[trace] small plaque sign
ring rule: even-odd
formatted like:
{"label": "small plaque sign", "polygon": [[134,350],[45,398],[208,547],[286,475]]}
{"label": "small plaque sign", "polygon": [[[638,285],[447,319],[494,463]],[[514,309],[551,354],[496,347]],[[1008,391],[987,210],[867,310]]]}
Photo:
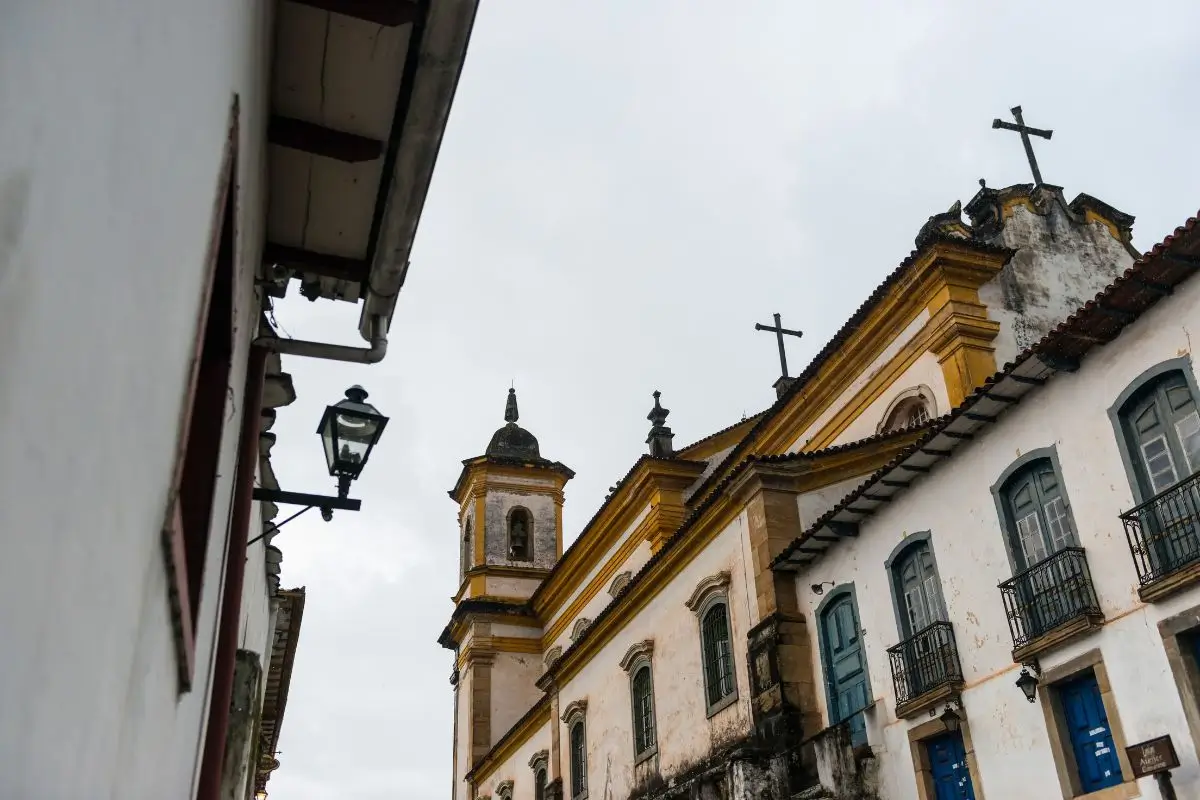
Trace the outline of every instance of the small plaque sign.
{"label": "small plaque sign", "polygon": [[1171,740],[1171,736],[1167,735],[1127,747],[1126,752],[1135,778],[1162,773],[1179,766],[1179,761]]}

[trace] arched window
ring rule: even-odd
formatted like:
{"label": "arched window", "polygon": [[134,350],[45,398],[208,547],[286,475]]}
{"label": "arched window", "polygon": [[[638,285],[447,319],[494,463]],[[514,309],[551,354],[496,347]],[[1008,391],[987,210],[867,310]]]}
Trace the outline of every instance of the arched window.
{"label": "arched window", "polygon": [[703,665],[707,704],[711,713],[714,707],[727,698],[734,696],[736,691],[727,603],[722,599],[709,603],[701,616],[701,636]]}
{"label": "arched window", "polygon": [[881,432],[892,432],[914,427],[927,423],[931,419],[930,408],[925,398],[919,394],[902,400],[895,405],[886,419]]}
{"label": "arched window", "polygon": [[1148,499],[1200,470],[1200,417],[1186,377],[1181,370],[1172,370],[1144,383],[1121,404],[1118,415],[1141,496]]}
{"label": "arched window", "polygon": [[704,677],[705,695],[708,717],[729,706],[737,699],[737,691],[732,650],[732,634],[728,606],[728,594],[731,577],[729,571],[721,571],[700,580],[685,605],[696,614],[700,637],[702,672]]}
{"label": "arched window", "polygon": [[1005,525],[1017,571],[1025,570],[1066,547],[1077,546],[1078,542],[1063,485],[1051,457],[1036,457],[1022,464],[1005,479],[1000,489]]}
{"label": "arched window", "polygon": [[462,544],[462,554],[461,556],[462,570],[464,574],[472,568],[473,564],[472,522],[469,518],[465,523]]}
{"label": "arched window", "polygon": [[534,796],[535,800],[545,800],[547,784],[547,772],[545,766],[538,766],[534,772]]}
{"label": "arched window", "polygon": [[635,669],[631,683],[633,710],[635,757],[639,758],[651,755],[656,745],[656,736],[651,668],[648,661],[645,661]]}
{"label": "arched window", "polygon": [[908,544],[890,563],[891,575],[903,639],[909,639],[935,622],[947,620],[946,611],[932,552],[928,538]]}
{"label": "arched window", "polygon": [[498,785],[497,790],[497,800],[512,800],[513,788],[513,781],[507,780]]}
{"label": "arched window", "polygon": [[532,561],[532,516],[527,509],[519,507],[510,511],[508,527],[509,541],[508,556],[510,560],[519,561]]}
{"label": "arched window", "polygon": [[584,716],[582,711],[569,722],[569,758],[570,766],[571,798],[575,800],[586,795],[587,779],[586,733]]}

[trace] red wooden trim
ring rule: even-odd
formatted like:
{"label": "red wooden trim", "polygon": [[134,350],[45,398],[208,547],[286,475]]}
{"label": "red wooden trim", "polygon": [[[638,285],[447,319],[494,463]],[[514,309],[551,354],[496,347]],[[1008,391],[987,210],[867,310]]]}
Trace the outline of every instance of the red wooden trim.
{"label": "red wooden trim", "polygon": [[261,347],[252,347],[249,356],[243,402],[232,518],[227,530],[226,555],[223,596],[217,634],[216,655],[205,742],[196,800],[220,800],[220,795],[237,652],[240,635],[240,615],[249,530],[253,507],[253,491],[258,468],[262,400],[268,352]]}
{"label": "red wooden trim", "polygon": [[[226,208],[234,178],[234,162],[237,147],[239,106],[236,95],[231,106],[229,131],[226,140],[212,213],[200,303],[197,311],[193,347],[177,430],[175,455],[162,534],[179,672],[180,692],[191,690],[195,666],[195,626],[200,587],[189,586],[187,543],[185,539],[183,511],[180,502],[180,492],[186,461],[189,434],[200,375],[200,369],[212,296],[226,219]],[[193,592],[198,601],[193,602]],[[236,286],[236,263],[234,270]]]}

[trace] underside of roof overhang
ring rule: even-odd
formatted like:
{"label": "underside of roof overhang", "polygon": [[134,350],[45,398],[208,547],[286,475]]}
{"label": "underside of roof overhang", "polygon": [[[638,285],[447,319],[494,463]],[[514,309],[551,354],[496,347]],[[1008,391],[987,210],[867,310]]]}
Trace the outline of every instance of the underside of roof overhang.
{"label": "underside of roof overhang", "polygon": [[380,316],[390,319],[408,267],[409,255],[466,52],[478,0],[281,0],[277,3],[268,133],[269,200],[263,262],[268,294],[283,298],[294,278],[303,297],[363,302],[359,332],[370,339],[370,319]]}

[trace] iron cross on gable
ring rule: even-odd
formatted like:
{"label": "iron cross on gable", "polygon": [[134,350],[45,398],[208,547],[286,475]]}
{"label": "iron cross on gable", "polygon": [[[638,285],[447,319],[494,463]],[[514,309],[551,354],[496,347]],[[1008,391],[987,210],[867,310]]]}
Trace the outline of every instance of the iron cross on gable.
{"label": "iron cross on gable", "polygon": [[1016,120],[1016,124],[1006,122],[1000,119],[994,119],[992,127],[996,129],[1003,129],[1019,132],[1032,171],[1036,186],[1041,186],[1043,182],[1030,139],[1030,135],[1038,136],[1050,140],[1052,135],[1053,131],[1033,128],[1025,125],[1023,120],[1021,106],[1012,107],[1011,112]]}
{"label": "iron cross on gable", "polygon": [[758,323],[755,324],[755,330],[760,331],[768,331],[776,333],[782,376],[785,379],[789,377],[787,367],[784,338],[784,334],[800,337],[803,335],[801,331],[796,331],[783,328],[781,322],[781,315],[778,313],[773,314],[774,322],[774,326],[769,326]]}

